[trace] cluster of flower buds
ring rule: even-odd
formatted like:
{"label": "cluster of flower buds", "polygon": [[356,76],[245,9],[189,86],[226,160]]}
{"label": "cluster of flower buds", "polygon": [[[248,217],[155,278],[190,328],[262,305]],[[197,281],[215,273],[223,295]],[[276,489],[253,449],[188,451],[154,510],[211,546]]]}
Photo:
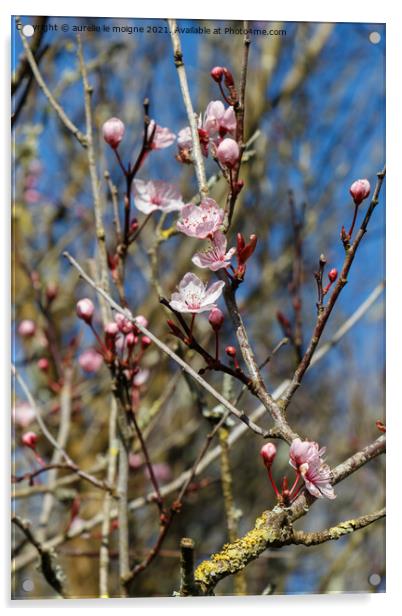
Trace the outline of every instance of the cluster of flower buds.
{"label": "cluster of flower buds", "polygon": [[[218,85],[220,89],[222,95],[226,102],[232,106],[235,106],[238,102],[238,95],[236,90],[233,76],[231,72],[227,67],[215,66],[210,72],[211,77]],[[224,93],[223,85],[228,89],[228,93]]]}
{"label": "cluster of flower buds", "polygon": [[104,362],[114,371],[118,370],[131,390],[133,409],[137,408],[139,401],[141,389],[148,379],[149,371],[141,367],[141,362],[146,351],[152,343],[148,335],[143,334],[137,325],[147,328],[148,320],[142,315],[135,316],[135,323],[118,312],[114,320],[105,325],[102,339],[94,327],[93,320],[95,308],[91,300],[86,298],[77,302],[77,314],[91,329],[98,343],[98,349],[88,349],[81,354],[78,362],[85,372],[96,372]]}
{"label": "cluster of flower buds", "polygon": [[289,463],[296,472],[296,476],[292,486],[289,488],[288,478],[283,476],[280,492],[273,477],[271,469],[276,456],[276,446],[272,443],[267,443],[261,448],[260,453],[265,467],[266,467],[269,479],[279,504],[283,506],[288,507],[297,497],[304,486],[311,494],[317,498],[325,498],[332,499],[336,498],[331,482],[330,468],[326,465],[322,457],[325,452],[325,448],[319,448],[318,444],[312,441],[301,441],[298,437],[292,441],[289,453]]}
{"label": "cluster of flower buds", "polygon": [[[204,114],[199,116],[197,129],[202,153],[204,157],[208,157],[209,151],[216,157],[218,148],[222,142],[229,138],[233,141],[236,134],[236,128],[237,126],[235,113],[232,105],[226,108],[222,102],[218,100],[209,103]],[[189,125],[179,131],[177,140],[178,148],[178,152],[176,159],[180,162],[188,164],[192,164],[193,160],[192,158],[193,142],[191,130]],[[223,147],[222,158],[226,157],[230,164],[235,164],[236,152],[233,148],[233,144],[228,143]],[[237,160],[239,159],[240,153],[238,153]]]}

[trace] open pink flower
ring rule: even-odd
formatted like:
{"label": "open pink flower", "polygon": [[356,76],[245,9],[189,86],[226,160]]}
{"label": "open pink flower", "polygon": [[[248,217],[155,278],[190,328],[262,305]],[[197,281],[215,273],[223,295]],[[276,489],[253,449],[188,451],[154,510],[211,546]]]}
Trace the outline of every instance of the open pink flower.
{"label": "open pink flower", "polygon": [[186,273],[178,286],[178,292],[173,293],[170,303],[171,308],[179,312],[196,314],[202,312],[209,311],[216,306],[215,302],[219,297],[225,284],[222,280],[212,284],[209,288],[193,273]]}
{"label": "open pink flower", "polygon": [[97,372],[103,363],[103,359],[101,355],[93,349],[88,349],[79,356],[78,361],[80,366],[85,372],[92,373]]}
{"label": "open pink flower", "polygon": [[302,477],[303,478],[307,489],[311,494],[317,498],[321,498],[326,497],[332,500],[336,498],[331,482],[331,474],[329,466],[323,463],[320,458],[314,458],[311,462],[307,462],[301,465],[300,470]]}
{"label": "open pink flower", "polygon": [[182,209],[185,206],[178,188],[174,185],[163,181],[152,181],[134,180],[134,195],[136,208],[145,214],[149,214],[154,211],[159,210],[165,212],[169,212]]}
{"label": "open pink flower", "polygon": [[226,253],[227,245],[227,240],[225,235],[221,231],[217,231],[213,236],[210,247],[204,251],[197,252],[192,258],[192,262],[199,267],[203,268],[207,268],[212,271],[216,271],[223,268],[227,268],[230,264],[230,259],[236,251],[236,248],[231,248]]}
{"label": "open pink flower", "polygon": [[292,441],[289,453],[290,458],[289,463],[295,470],[299,471],[301,465],[317,461],[322,462],[321,457],[325,453],[326,447],[319,449],[317,442],[302,441],[298,437]]}
{"label": "open pink flower", "polygon": [[177,230],[188,236],[203,239],[213,235],[219,229],[222,224],[224,216],[224,212],[212,198],[206,198],[202,200],[200,205],[190,204],[185,205],[181,212],[181,217],[177,223]]}
{"label": "open pink flower", "polygon": [[233,107],[229,107],[225,109],[224,104],[220,101],[211,101],[208,105],[204,115],[203,126],[204,130],[206,130],[211,138],[222,137],[228,134],[234,135],[236,130],[236,119]]}
{"label": "open pink flower", "polygon": [[[169,128],[156,125],[153,140],[151,145],[151,149],[163,149],[170,146],[175,142],[176,136]],[[149,139],[155,126],[155,121],[152,119],[149,125],[147,135]]]}

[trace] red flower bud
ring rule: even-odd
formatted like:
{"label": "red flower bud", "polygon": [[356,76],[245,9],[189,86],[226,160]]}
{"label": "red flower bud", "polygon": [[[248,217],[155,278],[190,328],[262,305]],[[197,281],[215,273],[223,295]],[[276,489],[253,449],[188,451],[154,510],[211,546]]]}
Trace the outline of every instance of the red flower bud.
{"label": "red flower bud", "polygon": [[169,319],[168,318],[167,323],[167,324],[172,334],[180,339],[184,341],[184,335],[180,328],[175,324],[173,320]]}
{"label": "red flower bud", "polygon": [[224,69],[223,68],[219,66],[215,66],[210,72],[212,79],[218,83],[220,83],[223,77],[224,71]]}
{"label": "red flower bud", "polygon": [[223,67],[223,73],[225,80],[225,85],[228,87],[230,87],[234,86],[234,81],[233,76],[231,72],[227,67]]}
{"label": "red flower bud", "polygon": [[214,308],[210,311],[208,319],[211,326],[214,331],[217,332],[220,330],[223,324],[224,320],[224,315],[220,309],[218,308]]}
{"label": "red flower bud", "polygon": [[328,274],[328,278],[331,284],[337,279],[338,273],[337,269],[335,268],[332,268]]}
{"label": "red flower bud", "polygon": [[37,363],[37,365],[38,369],[44,372],[47,372],[49,368],[49,362],[47,358],[40,358]]}
{"label": "red flower bud", "polygon": [[225,349],[226,354],[230,357],[235,358],[236,356],[237,351],[236,351],[235,347],[231,346],[227,346]]}
{"label": "red flower bud", "polygon": [[38,440],[38,436],[33,432],[27,432],[22,435],[22,436],[21,440],[23,445],[32,449],[35,449]]}
{"label": "red flower bud", "polygon": [[152,343],[151,339],[147,336],[143,336],[141,340],[141,345],[143,349],[145,349],[151,345]]}

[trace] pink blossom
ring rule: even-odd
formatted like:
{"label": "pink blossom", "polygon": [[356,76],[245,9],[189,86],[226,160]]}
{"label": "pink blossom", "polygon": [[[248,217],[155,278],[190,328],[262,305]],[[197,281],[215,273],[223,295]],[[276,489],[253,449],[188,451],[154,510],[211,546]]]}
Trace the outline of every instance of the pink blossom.
{"label": "pink blossom", "polygon": [[216,271],[223,268],[227,268],[230,264],[230,259],[237,250],[233,248],[226,252],[227,244],[226,236],[218,230],[213,236],[209,249],[196,253],[192,258],[192,262],[200,268],[207,268],[213,271]]}
{"label": "pink blossom", "polygon": [[212,284],[209,288],[193,273],[186,273],[178,286],[178,292],[173,293],[170,305],[175,311],[186,313],[198,313],[210,310],[215,307],[215,302],[219,297],[225,284],[222,280]]}
{"label": "pink blossom", "polygon": [[134,180],[134,189],[135,207],[145,214],[149,214],[154,211],[159,210],[165,212],[169,212],[182,209],[184,205],[180,192],[175,185],[162,181],[152,181]]}
{"label": "pink blossom", "polygon": [[311,461],[305,463],[300,466],[300,471],[305,483],[307,489],[311,494],[317,498],[321,498],[326,497],[332,500],[336,498],[331,482],[331,474],[329,466],[323,463],[320,458],[315,458]]}
{"label": "pink blossom", "polygon": [[124,123],[118,118],[112,117],[103,124],[102,130],[104,139],[107,144],[114,149],[116,149],[122,140],[124,135],[125,129]]}
{"label": "pink blossom", "polygon": [[77,315],[80,319],[84,320],[86,323],[91,324],[95,309],[93,302],[89,298],[85,298],[78,301],[76,305],[76,309]]}
{"label": "pink blossom", "polygon": [[211,138],[222,137],[228,133],[234,135],[236,130],[236,119],[233,107],[229,107],[225,109],[224,104],[220,101],[211,101],[208,105],[204,115],[203,127],[208,133]]}
{"label": "pink blossom", "polygon": [[317,442],[302,441],[298,437],[292,441],[289,453],[290,458],[289,462],[292,467],[299,471],[301,464],[310,463],[316,461],[321,461],[321,456],[325,453],[326,447],[319,449]]}
{"label": "pink blossom", "polygon": [[177,230],[191,237],[195,237],[200,239],[204,239],[213,234],[219,229],[222,224],[224,216],[224,212],[212,198],[206,198],[202,200],[200,205],[190,204],[185,205],[181,212],[181,217],[177,223]]}
{"label": "pink blossom", "polygon": [[234,139],[229,138],[225,138],[219,145],[216,152],[216,156],[221,164],[222,165],[231,169],[235,167],[239,160],[240,156],[240,151],[239,147],[237,143]]}
{"label": "pink blossom", "polygon": [[366,179],[359,179],[352,183],[350,187],[350,193],[356,205],[360,205],[362,201],[368,197],[371,189],[369,181]]}
{"label": "pink blossom", "polygon": [[103,362],[103,358],[98,352],[93,349],[87,349],[79,356],[78,361],[80,366],[85,372],[92,373],[97,372],[101,366]]}
{"label": "pink blossom", "polygon": [[35,322],[29,319],[24,319],[26,320],[21,321],[18,327],[18,332],[21,337],[31,337],[35,334],[36,328]]}
{"label": "pink blossom", "polygon": [[[165,148],[171,146],[174,142],[177,136],[168,128],[164,128],[158,125],[156,125],[152,143],[151,148],[156,150]],[[155,121],[151,120],[150,125],[149,123],[147,134],[149,139],[155,126]]]}
{"label": "pink blossom", "polygon": [[36,418],[36,414],[34,408],[27,402],[19,402],[14,406],[13,411],[13,415],[14,423],[18,426],[24,429],[28,427]]}
{"label": "pink blossom", "polygon": [[191,150],[193,146],[193,142],[191,132],[191,130],[189,126],[187,126],[179,131],[177,139],[177,143],[179,147],[179,149],[186,149]]}

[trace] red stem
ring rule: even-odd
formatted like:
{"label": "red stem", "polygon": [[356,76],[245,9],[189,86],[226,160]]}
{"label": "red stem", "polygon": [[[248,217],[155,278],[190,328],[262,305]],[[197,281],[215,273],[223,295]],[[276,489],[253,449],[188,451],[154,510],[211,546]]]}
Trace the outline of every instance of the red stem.
{"label": "red stem", "polygon": [[358,208],[359,206],[355,204],[354,216],[353,219],[351,227],[348,234],[349,236],[349,238],[351,238],[354,228],[357,216]]}
{"label": "red stem", "polygon": [[271,465],[269,465],[268,467],[267,465],[268,476],[270,480],[272,486],[274,490],[276,496],[279,500],[280,495],[279,491],[274,480],[272,476],[271,469]]}

